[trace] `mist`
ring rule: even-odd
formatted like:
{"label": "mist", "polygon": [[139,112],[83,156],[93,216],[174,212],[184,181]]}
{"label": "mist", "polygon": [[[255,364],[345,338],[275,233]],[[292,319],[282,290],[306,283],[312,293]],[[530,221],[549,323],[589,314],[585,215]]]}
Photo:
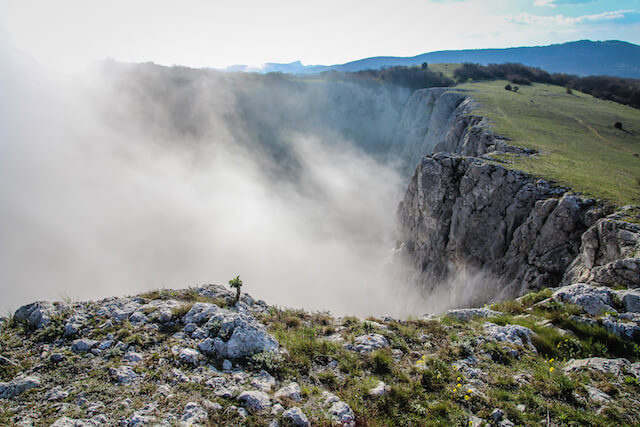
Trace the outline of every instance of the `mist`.
{"label": "mist", "polygon": [[85,72],[64,76],[47,73],[24,57],[10,52],[4,54],[2,75],[0,185],[0,306],[4,310],[37,300],[69,298],[78,300],[137,293],[157,288],[181,288],[207,283],[224,284],[239,273],[245,284],[243,290],[274,305],[329,311],[337,315],[424,314],[424,299],[390,272],[388,258],[394,245],[396,208],[406,180],[384,159],[408,92],[402,88],[327,81],[298,81],[278,76],[239,75],[175,67],[102,63]]}

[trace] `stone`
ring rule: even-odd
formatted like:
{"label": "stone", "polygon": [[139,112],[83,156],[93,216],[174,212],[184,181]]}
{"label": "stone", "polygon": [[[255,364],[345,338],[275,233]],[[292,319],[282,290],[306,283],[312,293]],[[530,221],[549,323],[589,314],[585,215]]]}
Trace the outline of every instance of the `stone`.
{"label": "stone", "polygon": [[500,326],[486,321],[483,328],[489,338],[498,341],[517,345],[524,348],[528,348],[533,351],[536,351],[531,340],[531,336],[534,332],[528,328],[518,325],[510,325]]}
{"label": "stone", "polygon": [[179,350],[178,355],[179,360],[185,363],[192,364],[190,365],[196,366],[200,363],[201,353],[194,349],[188,348],[183,348]]}
{"label": "stone", "polygon": [[188,426],[200,423],[206,423],[208,419],[208,414],[200,404],[195,402],[190,402],[185,405],[183,413],[180,419],[181,423]]}
{"label": "stone", "polygon": [[0,399],[10,399],[19,395],[30,389],[34,388],[39,387],[41,383],[40,378],[33,376],[27,376],[22,378],[15,378],[8,382],[0,382]]}
{"label": "stone", "polygon": [[279,389],[275,394],[274,397],[278,399],[281,398],[286,398],[291,399],[295,401],[301,401],[302,399],[301,394],[301,390],[299,386],[296,382],[293,382],[288,385]]}
{"label": "stone", "polygon": [[58,363],[64,360],[65,356],[63,354],[59,353],[54,353],[50,355],[49,360],[54,363]]}
{"label": "stone", "polygon": [[377,385],[371,389],[370,389],[368,393],[372,396],[379,397],[386,395],[390,390],[390,388],[387,384],[382,381],[378,381]]}
{"label": "stone", "polygon": [[222,364],[222,368],[224,371],[228,371],[232,370],[233,367],[232,362],[227,359],[225,359]]}
{"label": "stone", "polygon": [[96,427],[102,425],[101,420],[79,419],[74,419],[64,416],[55,421],[50,427]]}
{"label": "stone", "polygon": [[147,323],[149,320],[145,314],[140,311],[135,311],[129,318],[129,320],[132,325],[141,325]]}
{"label": "stone", "polygon": [[134,351],[127,351],[123,357],[123,360],[126,361],[136,363],[143,361],[144,358],[142,354]]}
{"label": "stone", "polygon": [[55,387],[55,388],[48,390],[44,397],[46,401],[57,401],[65,399],[69,396],[68,392],[63,390],[59,387]]}
{"label": "stone", "polygon": [[238,400],[249,410],[260,411],[265,409],[271,406],[270,398],[268,394],[260,391],[244,391],[238,396]]}
{"label": "stone", "polygon": [[331,406],[330,411],[332,418],[343,425],[355,426],[355,416],[349,405],[342,401],[337,401]]}
{"label": "stone", "polygon": [[84,353],[89,352],[92,348],[98,344],[97,341],[89,339],[78,339],[73,342],[71,348],[72,352],[77,353]]}
{"label": "stone", "polygon": [[118,368],[109,368],[109,375],[119,384],[131,384],[137,380],[138,380],[139,376],[130,366],[122,366]]}
{"label": "stone", "polygon": [[598,371],[607,374],[612,374],[615,376],[619,376],[623,373],[625,368],[629,366],[630,362],[626,359],[622,358],[614,359],[609,359],[598,357],[579,359],[571,359],[562,370],[566,373],[576,372],[584,369]]}
{"label": "stone", "polygon": [[499,408],[495,408],[491,413],[490,415],[492,419],[496,422],[498,422],[502,420],[504,416],[504,412],[500,409]]}
{"label": "stone", "polygon": [[351,347],[352,350],[362,353],[368,353],[380,349],[389,347],[390,345],[386,338],[379,334],[370,334],[358,336],[354,339],[354,343]]}
{"label": "stone", "polygon": [[477,317],[485,318],[490,317],[495,317],[503,314],[497,311],[485,308],[471,308],[469,309],[460,309],[448,310],[446,314],[451,317],[465,321]]}
{"label": "stone", "polygon": [[630,289],[615,291],[622,304],[626,312],[640,313],[640,289]]}
{"label": "stone", "polygon": [[597,388],[585,384],[585,389],[587,392],[590,400],[596,403],[601,404],[606,404],[611,402],[611,397]]}
{"label": "stone", "polygon": [[257,389],[264,392],[271,392],[276,382],[275,378],[266,371],[262,370],[258,375],[252,378],[251,385]]}
{"label": "stone", "polygon": [[278,416],[280,414],[285,410],[283,406],[281,404],[277,403],[273,405],[271,410],[271,414],[274,415]]}
{"label": "stone", "polygon": [[290,420],[293,425],[301,427],[306,427],[311,426],[306,416],[299,407],[295,406],[290,408],[282,413],[283,418]]}
{"label": "stone", "polygon": [[613,307],[613,294],[610,289],[603,287],[596,287],[583,283],[579,283],[566,286],[560,288],[554,292],[552,297],[563,302],[580,306],[586,313],[593,316],[601,314],[605,312],[617,312]]}
{"label": "stone", "polygon": [[193,323],[200,325],[206,323],[210,318],[221,310],[216,304],[197,302],[191,308],[183,318],[183,322],[186,324]]}
{"label": "stone", "polygon": [[56,310],[52,303],[40,301],[42,302],[36,302],[20,307],[14,314],[14,321],[18,323],[26,323],[31,329],[40,329],[50,324],[51,323],[51,319]]}

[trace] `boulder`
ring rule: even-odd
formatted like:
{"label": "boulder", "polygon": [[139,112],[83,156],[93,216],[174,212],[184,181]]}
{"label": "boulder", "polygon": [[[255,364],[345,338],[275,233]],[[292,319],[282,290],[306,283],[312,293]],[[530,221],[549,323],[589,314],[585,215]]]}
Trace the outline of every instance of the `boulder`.
{"label": "boulder", "polygon": [[26,323],[30,329],[39,329],[51,323],[52,316],[55,314],[56,310],[53,304],[40,301],[42,302],[35,302],[21,307],[14,313],[14,320],[19,323]]}
{"label": "boulder", "polygon": [[260,391],[244,391],[238,396],[238,400],[249,410],[260,411],[266,409],[271,406],[270,398],[268,394]]}
{"label": "boulder", "polygon": [[333,419],[339,423],[344,426],[355,426],[355,416],[352,410],[349,405],[342,401],[338,401],[333,404],[330,409],[331,414]]}
{"label": "boulder", "polygon": [[190,402],[185,405],[184,411],[180,419],[182,425],[190,426],[196,424],[205,424],[208,419],[208,414],[206,410],[199,404],[195,402]]}
{"label": "boulder", "polygon": [[489,339],[516,345],[536,351],[531,340],[532,330],[523,326],[510,324],[504,326],[500,326],[490,322],[485,322],[483,328]]}
{"label": "boulder", "polygon": [[0,382],[0,399],[9,399],[19,395],[30,389],[35,388],[40,386],[41,382],[39,378],[34,376],[28,376],[21,378],[16,378],[8,382]]}
{"label": "boulder", "polygon": [[614,359],[609,359],[597,357],[581,359],[571,359],[562,370],[566,373],[576,372],[582,370],[592,370],[607,374],[612,374],[615,376],[620,376],[626,368],[630,366],[630,362],[626,359],[622,358]]}
{"label": "boulder", "polygon": [[287,410],[282,413],[283,418],[288,419],[293,425],[301,427],[306,427],[311,426],[306,416],[299,407],[295,406]]}
{"label": "boulder", "polygon": [[109,368],[109,375],[119,384],[130,384],[136,381],[140,376],[129,366],[122,366],[118,368]]}
{"label": "boulder", "polygon": [[607,312],[615,312],[613,298],[613,292],[609,289],[605,287],[597,287],[582,283],[579,283],[561,287],[553,293],[553,298],[560,301],[580,306],[586,313],[595,316]]}
{"label": "boulder", "polygon": [[95,340],[87,339],[76,339],[72,344],[71,348],[72,352],[77,353],[85,353],[90,351],[94,347],[99,343]]}
{"label": "boulder", "polygon": [[460,309],[448,310],[446,314],[451,317],[461,320],[465,321],[471,319],[475,317],[485,318],[489,317],[493,317],[501,315],[502,313],[497,311],[486,308],[472,308],[468,309]]}
{"label": "boulder", "polygon": [[354,339],[354,345],[347,347],[353,350],[362,353],[368,353],[378,349],[386,348],[390,346],[388,340],[383,336],[379,334],[370,334],[358,336]]}
{"label": "boulder", "polygon": [[296,382],[293,382],[288,385],[279,389],[274,396],[276,398],[286,398],[291,399],[295,401],[301,401],[302,399],[301,394],[301,390],[299,386]]}

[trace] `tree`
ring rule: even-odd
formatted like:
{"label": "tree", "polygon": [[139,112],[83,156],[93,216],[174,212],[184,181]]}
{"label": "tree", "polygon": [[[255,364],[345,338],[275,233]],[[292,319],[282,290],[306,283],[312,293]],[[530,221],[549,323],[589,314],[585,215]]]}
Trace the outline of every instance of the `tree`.
{"label": "tree", "polygon": [[236,289],[236,297],[235,295],[234,305],[237,304],[240,298],[241,288],[243,284],[242,280],[240,280],[239,275],[232,279],[228,281],[230,282],[228,282],[230,286],[231,287]]}
{"label": "tree", "polygon": [[506,84],[508,85],[505,85],[504,89],[508,91],[511,91],[512,89],[511,85],[510,84]]}
{"label": "tree", "polygon": [[421,66],[421,69],[426,70],[424,69],[428,69],[428,64],[427,62],[423,62]]}

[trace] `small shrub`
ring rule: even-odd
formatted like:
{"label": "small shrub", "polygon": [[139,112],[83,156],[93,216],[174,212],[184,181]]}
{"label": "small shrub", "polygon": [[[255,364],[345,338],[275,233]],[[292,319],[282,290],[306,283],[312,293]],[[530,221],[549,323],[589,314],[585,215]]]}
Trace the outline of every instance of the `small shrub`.
{"label": "small shrub", "polygon": [[614,127],[617,129],[622,130],[623,128],[623,126],[621,122],[615,122]]}
{"label": "small shrub", "polygon": [[436,392],[441,391],[452,378],[451,370],[448,364],[439,359],[426,359],[420,382],[425,391],[432,392]]}
{"label": "small shrub", "polygon": [[506,84],[508,85],[505,85],[504,89],[508,91],[511,91],[512,90],[512,86],[510,84]]}
{"label": "small shrub", "polygon": [[391,372],[393,365],[393,359],[389,353],[382,350],[377,350],[372,355],[372,371],[377,374],[383,375]]}

